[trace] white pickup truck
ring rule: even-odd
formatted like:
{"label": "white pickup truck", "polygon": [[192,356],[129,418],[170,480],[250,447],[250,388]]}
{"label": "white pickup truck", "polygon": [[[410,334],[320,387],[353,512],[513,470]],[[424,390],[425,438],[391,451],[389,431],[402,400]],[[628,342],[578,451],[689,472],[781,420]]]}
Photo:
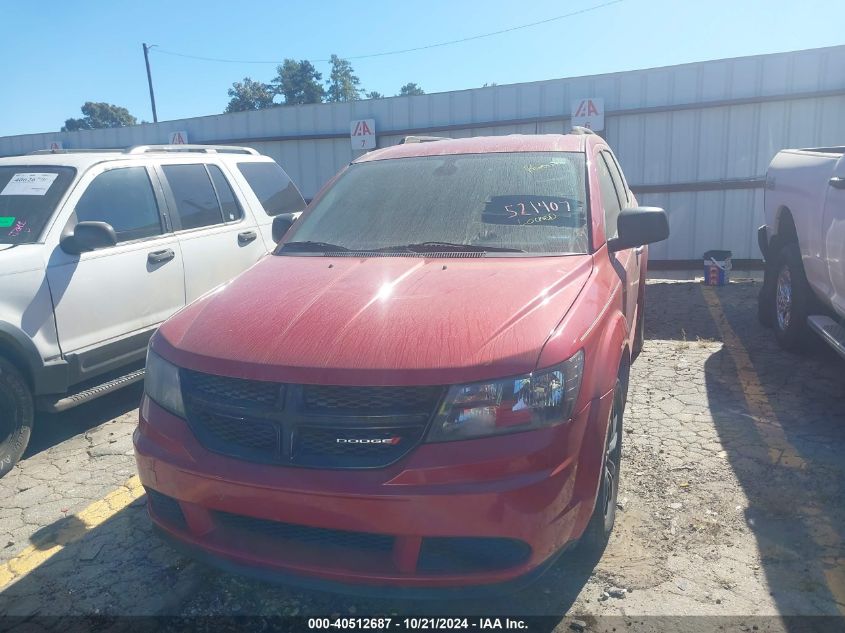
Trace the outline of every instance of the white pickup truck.
{"label": "white pickup truck", "polygon": [[759,298],[759,317],[764,326],[773,327],[778,341],[785,350],[796,351],[801,349],[812,331],[845,358],[845,231],[845,147],[821,148],[783,150],[776,155],[768,168],[764,203],[766,224],[759,229],[758,241],[766,263],[764,282]]}

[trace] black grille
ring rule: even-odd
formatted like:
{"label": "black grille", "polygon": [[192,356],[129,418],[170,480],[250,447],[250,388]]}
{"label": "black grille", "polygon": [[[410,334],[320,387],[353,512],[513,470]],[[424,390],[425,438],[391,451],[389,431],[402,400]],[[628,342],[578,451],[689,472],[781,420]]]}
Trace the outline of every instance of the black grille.
{"label": "black grille", "polygon": [[278,459],[280,451],[280,429],[273,421],[226,415],[200,407],[193,407],[195,410],[192,417],[195,429],[198,429],[198,436],[208,446],[214,450],[236,456],[248,458],[263,458],[269,460]]}
{"label": "black grille", "polygon": [[145,487],[146,494],[154,515],[162,521],[174,527],[182,529],[187,529],[185,517],[177,500],[154,490]]}
{"label": "black grille", "polygon": [[436,405],[441,393],[440,387],[362,387],[307,385],[303,387],[305,409],[310,412],[350,412],[368,414],[392,414],[403,413],[410,414],[429,413]]}
{"label": "black grille", "polygon": [[440,573],[487,571],[510,568],[523,563],[529,558],[531,551],[529,544],[516,539],[487,537],[429,537],[423,538],[417,567],[418,571]]}
{"label": "black grille", "polygon": [[253,405],[271,407],[277,406],[283,394],[282,389],[283,385],[271,382],[257,381],[218,376],[185,370],[181,371],[181,379],[186,387],[197,396],[214,400],[220,400],[235,405]]}
{"label": "black grille", "polygon": [[391,536],[368,533],[319,528],[279,522],[223,512],[214,512],[214,519],[218,526],[243,533],[268,537],[297,543],[319,545],[329,545],[355,550],[388,552],[392,550],[394,538]]}
{"label": "black grille", "polygon": [[[224,377],[182,369],[181,380],[188,422],[199,441],[210,450],[249,461],[323,468],[373,468],[385,466],[400,459],[422,440],[426,425],[436,409],[443,391],[441,387],[356,387],[284,384]],[[378,440],[393,440],[387,443]]]}

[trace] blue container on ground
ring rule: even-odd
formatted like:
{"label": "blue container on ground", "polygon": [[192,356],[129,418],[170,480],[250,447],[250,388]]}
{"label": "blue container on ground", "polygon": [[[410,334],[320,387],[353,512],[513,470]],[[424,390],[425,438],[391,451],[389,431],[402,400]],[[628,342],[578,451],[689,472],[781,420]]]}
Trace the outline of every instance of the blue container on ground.
{"label": "blue container on ground", "polygon": [[703,254],[704,266],[704,285],[721,286],[728,284],[730,280],[730,272],[732,268],[731,258],[733,252],[725,250],[710,250]]}

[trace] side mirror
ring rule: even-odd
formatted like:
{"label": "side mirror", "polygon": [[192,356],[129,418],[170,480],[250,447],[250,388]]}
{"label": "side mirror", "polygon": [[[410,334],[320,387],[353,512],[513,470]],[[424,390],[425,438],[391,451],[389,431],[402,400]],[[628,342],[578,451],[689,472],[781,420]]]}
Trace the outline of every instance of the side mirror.
{"label": "side mirror", "polygon": [[667,239],[670,233],[668,221],[665,211],[657,207],[639,207],[623,210],[618,217],[618,237],[608,240],[608,250],[614,252],[637,247]]}
{"label": "side mirror", "polygon": [[61,248],[67,253],[77,255],[84,252],[117,245],[117,237],[113,227],[106,222],[94,221],[85,221],[78,223],[69,231],[64,234],[60,241]]}
{"label": "side mirror", "polygon": [[272,235],[274,242],[278,243],[288,231],[295,221],[301,214],[301,212],[296,212],[292,213],[286,213],[280,214],[274,217],[272,225]]}

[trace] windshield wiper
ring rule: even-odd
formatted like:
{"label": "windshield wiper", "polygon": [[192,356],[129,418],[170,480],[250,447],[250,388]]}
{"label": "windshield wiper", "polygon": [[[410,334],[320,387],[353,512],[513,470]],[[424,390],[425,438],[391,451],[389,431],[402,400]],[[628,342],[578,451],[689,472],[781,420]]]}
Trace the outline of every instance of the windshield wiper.
{"label": "windshield wiper", "polygon": [[292,241],[285,243],[282,247],[282,251],[287,249],[305,252],[345,252],[350,250],[345,247],[327,242],[317,241]]}
{"label": "windshield wiper", "polygon": [[451,251],[460,252],[526,252],[522,249],[496,246],[492,245],[479,245],[460,243],[433,241],[426,241],[428,242],[414,243],[399,247],[394,247],[399,250],[404,249],[413,252],[447,252]]}

